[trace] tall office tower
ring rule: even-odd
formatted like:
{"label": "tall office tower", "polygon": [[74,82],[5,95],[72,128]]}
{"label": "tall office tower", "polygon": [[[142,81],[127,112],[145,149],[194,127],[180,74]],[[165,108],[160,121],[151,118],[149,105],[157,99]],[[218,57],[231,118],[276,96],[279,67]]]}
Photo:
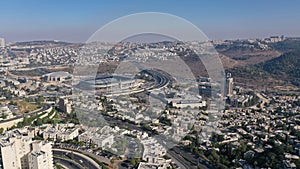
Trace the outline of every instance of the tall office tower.
{"label": "tall office tower", "polygon": [[225,98],[227,95],[228,97],[232,96],[233,90],[233,78],[231,77],[231,73],[227,73],[226,77],[225,86],[224,94]]}
{"label": "tall office tower", "polygon": [[5,47],[5,39],[4,38],[0,38],[0,47]]}
{"label": "tall office tower", "polygon": [[11,136],[9,137],[5,136],[0,138],[0,169],[53,169],[53,163],[52,152],[50,143],[36,142],[32,141],[31,137],[18,135],[19,136]]}

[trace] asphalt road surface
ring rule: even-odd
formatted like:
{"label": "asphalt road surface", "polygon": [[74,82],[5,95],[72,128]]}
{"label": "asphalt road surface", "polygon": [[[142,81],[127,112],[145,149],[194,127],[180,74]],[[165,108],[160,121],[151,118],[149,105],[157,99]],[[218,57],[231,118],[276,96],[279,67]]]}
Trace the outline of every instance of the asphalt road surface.
{"label": "asphalt road surface", "polygon": [[51,107],[51,105],[46,104],[40,109],[38,109],[29,113],[18,115],[14,117],[9,119],[1,120],[0,123],[8,122],[11,121],[25,117],[26,117],[30,116],[34,114],[38,114],[45,111]]}
{"label": "asphalt road surface", "polygon": [[83,158],[75,153],[70,152],[72,151],[66,150],[59,150],[55,149],[54,151],[53,149],[53,154],[55,155],[66,156],[71,159],[77,162],[78,163],[82,164],[81,165],[86,167],[90,169],[97,169],[101,168],[97,165],[97,166],[92,162],[84,158]]}
{"label": "asphalt road surface", "polygon": [[57,157],[54,157],[54,161],[60,164],[64,167],[68,168],[69,169],[84,169],[82,166],[74,161],[61,158]]}

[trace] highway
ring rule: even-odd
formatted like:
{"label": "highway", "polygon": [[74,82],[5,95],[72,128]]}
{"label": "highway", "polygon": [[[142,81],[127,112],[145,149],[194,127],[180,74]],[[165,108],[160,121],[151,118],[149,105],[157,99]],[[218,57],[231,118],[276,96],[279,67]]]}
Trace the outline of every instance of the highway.
{"label": "highway", "polygon": [[[204,163],[206,162],[201,162],[198,160],[199,158],[195,156],[195,155],[190,152],[188,152],[184,151],[182,147],[176,146],[174,147],[168,151],[168,154],[173,156],[170,156],[174,158],[178,161],[186,168],[189,169],[197,169],[196,163],[197,164],[202,167],[201,168],[205,169],[214,168],[212,165],[208,164]],[[187,158],[188,160],[188,161],[186,160]]]}
{"label": "highway", "polygon": [[86,167],[90,169],[101,169],[101,167],[92,159],[84,155],[77,152],[68,150],[60,149],[53,149],[53,153],[54,155],[65,156],[81,164],[81,165]]}
{"label": "highway", "polygon": [[[195,163],[199,162],[197,160],[197,159],[187,152],[184,151],[176,147],[172,148],[174,149],[168,150],[167,154],[171,157],[176,164],[182,168],[189,169],[193,169],[198,167],[194,165],[194,164],[186,160],[184,157],[188,158],[189,160],[194,162]],[[154,133],[150,131],[143,131],[140,125],[136,125],[128,122],[116,119],[112,117],[103,115],[103,116],[108,123],[113,126],[115,125],[121,128],[126,128],[147,132],[150,136],[153,135],[154,135]],[[203,163],[204,164],[199,164],[205,168],[210,168],[210,167]]]}
{"label": "highway", "polygon": [[168,150],[167,155],[171,157],[171,158],[174,162],[176,164],[181,168],[184,169],[189,169],[194,167],[191,167],[187,164],[186,163],[184,159],[182,158],[184,157],[179,157],[179,155],[172,151],[169,151]]}
{"label": "highway", "polygon": [[[190,162],[191,161],[195,162],[196,160],[197,162],[197,158],[193,158],[189,161],[187,160],[183,157],[192,157],[188,152],[182,151],[180,149],[180,153],[176,152],[173,150],[168,150],[168,154],[178,166],[182,168],[189,169],[198,168],[194,164]],[[160,89],[168,85],[172,80],[172,78],[162,72],[155,70],[144,70],[145,72],[146,73],[153,77],[155,81],[154,85],[144,90],[151,92],[151,90],[155,90]],[[126,121],[120,120],[106,115],[102,115],[107,123],[112,126],[117,126],[121,128],[127,128],[146,132],[151,136],[155,135],[156,134],[150,131],[144,131],[140,125],[130,123]],[[203,168],[208,168],[202,164]],[[162,99],[160,98],[155,98],[160,100]],[[153,96],[151,97],[155,97],[157,96]]]}
{"label": "highway", "polygon": [[94,154],[94,153],[78,149],[80,150],[78,150],[74,147],[73,147],[66,143],[61,143],[57,145],[54,145],[53,149],[54,148],[55,148],[67,150],[78,152],[94,158],[101,162],[105,165],[110,165],[110,159],[107,158],[99,155]]}
{"label": "highway", "polygon": [[171,77],[168,76],[163,74],[162,72],[155,70],[144,70],[145,72],[146,73],[153,77],[155,80],[155,85],[152,86],[147,89],[148,90],[160,89],[161,88],[166,86],[172,81]]}
{"label": "highway", "polygon": [[76,162],[72,160],[59,157],[55,156],[53,158],[55,162],[61,164],[64,168],[71,169],[85,169],[85,168],[81,166],[81,165]]}
{"label": "highway", "polygon": [[157,70],[144,70],[145,73],[154,78],[155,82],[155,84],[149,87],[145,87],[132,89],[123,89],[120,91],[107,92],[105,95],[108,96],[128,95],[136,93],[139,93],[144,91],[148,91],[160,89],[168,85],[172,80],[172,78],[164,73]]}

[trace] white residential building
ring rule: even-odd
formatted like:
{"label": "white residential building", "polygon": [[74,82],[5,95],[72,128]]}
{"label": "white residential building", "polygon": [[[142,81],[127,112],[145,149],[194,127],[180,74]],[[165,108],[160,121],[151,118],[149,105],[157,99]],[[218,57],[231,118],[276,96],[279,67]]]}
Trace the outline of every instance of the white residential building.
{"label": "white residential building", "polygon": [[[21,169],[19,168],[26,169],[51,169],[53,168],[53,164],[51,144],[49,143],[44,144],[42,141],[36,142],[32,141],[31,137],[17,135],[19,136],[3,136],[0,140],[0,151],[1,155],[0,164],[0,168],[7,169]],[[37,154],[44,154],[43,163],[47,163],[45,167],[41,165],[34,165],[34,163],[41,163],[40,160],[43,157],[38,157],[39,155]],[[45,160],[46,158],[46,162],[44,162]]]}
{"label": "white residential building", "polygon": [[32,152],[29,153],[28,157],[29,169],[53,169],[53,162],[52,147],[51,143],[45,143],[41,141],[37,141],[32,143]]}

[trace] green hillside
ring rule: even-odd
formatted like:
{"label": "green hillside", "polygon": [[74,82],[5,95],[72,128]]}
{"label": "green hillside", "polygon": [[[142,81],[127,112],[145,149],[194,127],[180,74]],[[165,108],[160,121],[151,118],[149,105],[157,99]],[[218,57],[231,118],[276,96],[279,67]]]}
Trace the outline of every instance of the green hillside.
{"label": "green hillside", "polygon": [[282,78],[282,79],[291,81],[294,84],[299,86],[300,84],[300,50],[295,50],[297,51],[288,52],[281,55],[281,56],[256,65],[256,67],[276,76],[278,78]]}

